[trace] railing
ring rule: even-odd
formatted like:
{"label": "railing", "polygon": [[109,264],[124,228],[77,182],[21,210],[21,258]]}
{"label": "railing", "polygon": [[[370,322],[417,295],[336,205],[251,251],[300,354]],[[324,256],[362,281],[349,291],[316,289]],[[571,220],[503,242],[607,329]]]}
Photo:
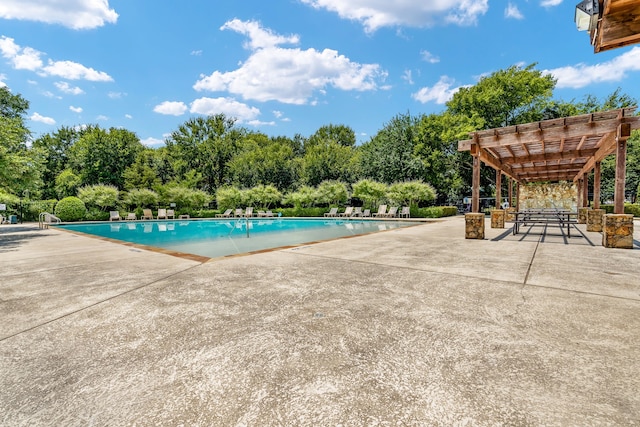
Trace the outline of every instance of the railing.
{"label": "railing", "polygon": [[[250,237],[249,226],[249,218],[247,217],[238,217],[234,223],[232,228],[229,232],[228,238],[232,236],[231,235],[236,228],[242,228],[241,226],[242,220],[245,220],[246,228],[246,234],[248,239]],[[237,226],[240,225],[240,227]]]}
{"label": "railing", "polygon": [[60,219],[54,215],[47,212],[43,212],[39,214],[39,228],[44,229],[44,228],[48,228],[49,225],[54,223],[58,224],[62,222],[61,221]]}

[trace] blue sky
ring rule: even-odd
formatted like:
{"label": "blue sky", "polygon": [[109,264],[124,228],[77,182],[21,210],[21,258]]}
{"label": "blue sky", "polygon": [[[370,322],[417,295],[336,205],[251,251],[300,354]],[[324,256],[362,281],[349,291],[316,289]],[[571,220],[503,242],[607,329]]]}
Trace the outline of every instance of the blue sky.
{"label": "blue sky", "polygon": [[445,103],[460,87],[474,84],[483,76],[512,65],[538,64],[536,68],[553,74],[558,80],[554,98],[579,101],[589,94],[602,98],[618,88],[636,99],[640,98],[640,45],[594,54],[587,33],[577,31],[573,20],[576,0],[428,0],[187,0],[1,0],[0,5],[0,83],[30,100],[29,125],[35,138],[63,127],[97,123],[104,128],[121,127],[134,131],[145,145],[157,146],[182,123],[194,116],[221,113],[237,118],[239,125],[271,135],[308,136],[325,124],[349,125],[364,143],[397,114],[441,113]]}

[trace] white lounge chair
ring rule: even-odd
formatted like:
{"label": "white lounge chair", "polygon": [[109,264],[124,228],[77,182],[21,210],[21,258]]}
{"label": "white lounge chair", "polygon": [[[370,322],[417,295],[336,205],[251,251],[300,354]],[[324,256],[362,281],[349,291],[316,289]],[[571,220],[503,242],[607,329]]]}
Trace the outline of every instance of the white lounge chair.
{"label": "white lounge chair", "polygon": [[392,218],[396,217],[398,211],[398,207],[391,207],[388,212],[383,216],[387,218]]}
{"label": "white lounge chair", "polygon": [[399,217],[405,218],[409,218],[410,216],[410,207],[408,206],[404,206],[401,211],[399,215]]}
{"label": "white lounge chair", "polygon": [[373,214],[374,217],[382,217],[386,216],[386,213],[387,205],[380,205],[378,211],[378,212]]}
{"label": "white lounge chair", "polygon": [[340,217],[349,217],[351,216],[353,211],[353,207],[351,206],[347,206],[344,212],[339,214]]}
{"label": "white lounge chair", "polygon": [[158,209],[157,219],[167,219],[167,210],[162,208]]}
{"label": "white lounge chair", "polygon": [[233,210],[231,209],[226,209],[224,213],[216,214],[215,217],[220,218],[227,218],[231,217]]}
{"label": "white lounge chair", "polygon": [[141,217],[142,220],[149,219],[149,220],[153,220],[154,218],[151,209],[143,209],[143,214]]}
{"label": "white lounge chair", "polygon": [[328,213],[324,213],[324,217],[336,217],[337,215],[338,208],[336,207],[333,208],[332,207]]}
{"label": "white lounge chair", "polygon": [[120,216],[118,211],[110,211],[110,214],[109,221],[119,221],[123,219]]}

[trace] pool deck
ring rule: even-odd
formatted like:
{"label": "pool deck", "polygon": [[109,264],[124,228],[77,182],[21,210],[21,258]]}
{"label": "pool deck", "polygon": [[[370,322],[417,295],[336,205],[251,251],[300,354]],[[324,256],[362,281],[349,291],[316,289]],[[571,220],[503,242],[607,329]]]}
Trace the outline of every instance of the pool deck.
{"label": "pool deck", "polygon": [[403,229],[249,255],[206,260],[185,258],[52,229],[40,230],[33,224],[0,226],[0,426],[16,426],[539,426],[640,425],[640,222],[635,222],[635,249],[603,249],[600,233],[588,233],[581,224],[569,239],[556,229],[512,236],[509,229],[491,229],[487,218],[486,240],[464,240],[464,218],[460,216]]}

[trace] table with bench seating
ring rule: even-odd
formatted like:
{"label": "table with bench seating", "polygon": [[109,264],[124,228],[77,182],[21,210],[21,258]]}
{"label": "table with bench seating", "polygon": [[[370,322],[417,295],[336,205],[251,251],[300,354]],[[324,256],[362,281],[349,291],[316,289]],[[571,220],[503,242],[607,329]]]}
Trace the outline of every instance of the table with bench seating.
{"label": "table with bench seating", "polygon": [[521,211],[514,212],[513,229],[513,235],[517,235],[521,224],[525,226],[530,225],[528,224],[535,225],[540,224],[545,225],[552,224],[556,224],[562,229],[565,225],[567,229],[567,236],[571,238],[570,231],[572,224],[577,224],[578,213],[560,209],[548,209],[525,209]]}

